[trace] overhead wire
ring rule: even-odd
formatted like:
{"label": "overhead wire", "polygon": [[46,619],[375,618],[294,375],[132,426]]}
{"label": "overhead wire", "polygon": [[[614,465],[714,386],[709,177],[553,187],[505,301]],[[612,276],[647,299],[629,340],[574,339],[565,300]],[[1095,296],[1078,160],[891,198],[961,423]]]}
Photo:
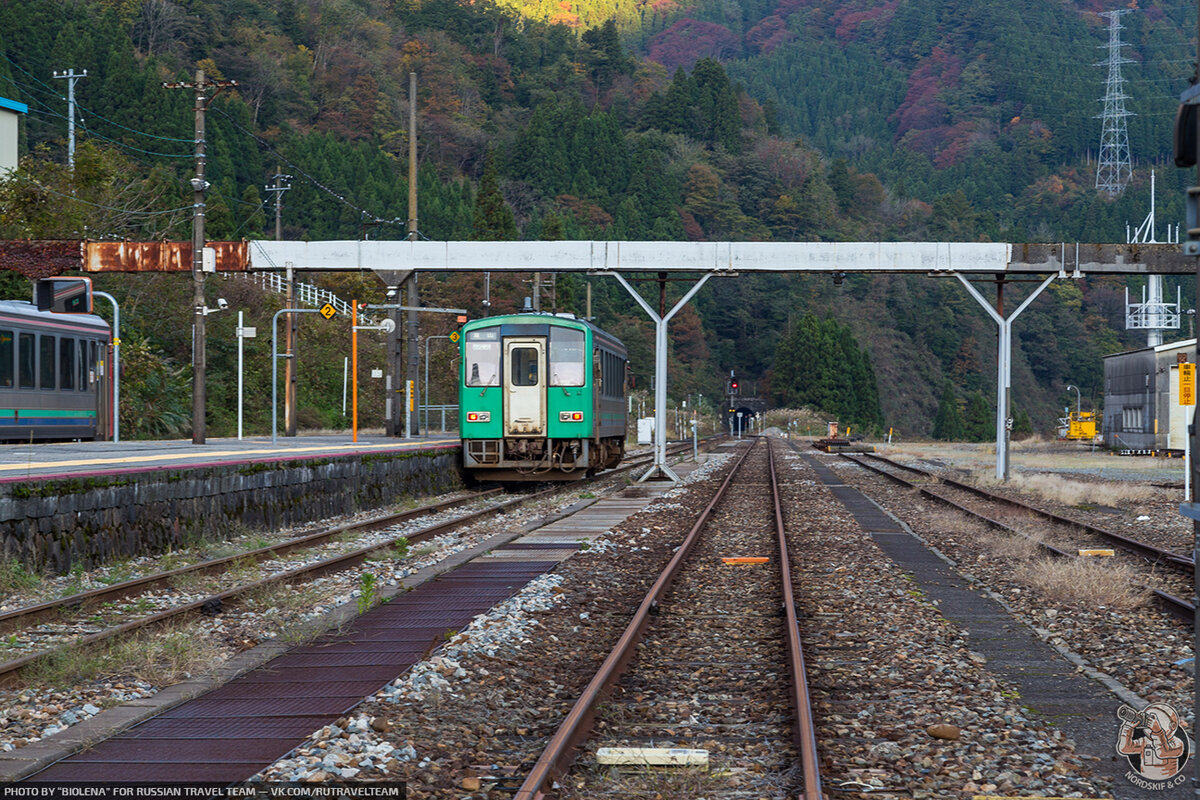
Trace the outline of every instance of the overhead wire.
{"label": "overhead wire", "polygon": [[[163,136],[136,129],[110,119],[88,108],[77,101],[75,105],[77,109],[117,127],[138,135],[154,139],[190,144],[194,143],[194,139],[189,139]],[[58,99],[65,100],[57,89],[45,82],[13,60],[7,53],[0,51],[0,55],[11,65],[34,81]],[[25,85],[26,91],[31,91],[29,87]],[[19,83],[13,78],[14,83]]]}
{"label": "overhead wire", "polygon": [[57,191],[36,180],[26,176],[24,179],[41,191],[71,200],[78,203],[101,209],[132,215],[148,217],[159,216],[193,210],[194,206],[190,205],[172,209],[159,211],[141,211],[100,204],[85,200],[73,195]]}
{"label": "overhead wire", "polygon": [[238,130],[253,139],[279,160],[298,173],[315,186],[375,223],[384,224],[393,224],[405,222],[401,217],[384,218],[365,209],[360,207],[320,181],[294,162],[281,154],[269,143],[244,127],[230,115],[218,107],[212,106],[212,110],[224,117]]}

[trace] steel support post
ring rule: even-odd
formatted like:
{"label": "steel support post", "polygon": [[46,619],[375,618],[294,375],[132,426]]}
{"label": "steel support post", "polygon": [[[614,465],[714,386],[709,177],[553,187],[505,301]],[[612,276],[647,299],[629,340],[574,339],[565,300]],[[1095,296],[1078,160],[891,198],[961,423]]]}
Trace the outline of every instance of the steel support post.
{"label": "steel support post", "polygon": [[272,399],[271,403],[272,419],[271,433],[272,437],[272,445],[277,445],[278,401],[278,361],[279,357],[290,358],[288,354],[278,354],[278,320],[281,315],[291,313],[320,313],[319,309],[286,308],[278,311],[274,314],[272,321]]}
{"label": "steel support post", "polygon": [[960,273],[953,273],[998,325],[998,368],[996,442],[996,478],[1007,482],[1010,473],[1009,458],[1009,438],[1011,427],[1009,411],[1011,390],[1011,353],[1012,323],[1041,293],[1059,275],[1051,274],[1006,318],[996,311],[988,300]]}
{"label": "steel support post", "polygon": [[101,291],[93,291],[93,296],[101,297],[111,302],[113,306],[114,315],[113,328],[113,361],[112,365],[113,383],[113,443],[120,443],[119,433],[120,425],[119,418],[120,404],[120,321],[119,306],[116,299],[109,293]]}
{"label": "steel support post", "polygon": [[669,467],[666,462],[666,427],[668,332],[668,325],[671,318],[686,305],[712,274],[707,272],[665,315],[659,316],[620,273],[611,273],[621,284],[656,324],[655,371],[656,378],[655,395],[655,420],[654,465],[638,480],[660,479],[678,482],[679,478]]}

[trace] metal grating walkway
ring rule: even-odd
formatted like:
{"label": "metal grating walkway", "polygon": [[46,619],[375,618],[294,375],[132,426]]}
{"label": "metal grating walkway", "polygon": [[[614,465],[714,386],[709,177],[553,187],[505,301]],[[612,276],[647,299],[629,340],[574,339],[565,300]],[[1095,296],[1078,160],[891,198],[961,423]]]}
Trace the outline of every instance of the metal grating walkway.
{"label": "metal grating walkway", "polygon": [[27,779],[29,783],[74,782],[235,782],[245,780],[301,744],[311,732],[336,720],[414,664],[448,630],[462,628],[475,616],[514,594],[531,579],[557,565],[555,560],[470,562],[388,602],[355,619],[347,630],[332,632],[287,653],[217,689],[133,727],[116,736],[66,758]]}

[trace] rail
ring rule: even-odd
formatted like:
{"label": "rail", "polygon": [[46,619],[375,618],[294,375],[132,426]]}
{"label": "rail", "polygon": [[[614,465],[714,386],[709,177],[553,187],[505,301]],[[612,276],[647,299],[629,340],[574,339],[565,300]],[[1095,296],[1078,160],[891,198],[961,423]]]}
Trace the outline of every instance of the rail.
{"label": "rail", "polygon": [[800,639],[786,537],[775,466],[773,446],[768,438],[769,463],[777,540],[779,549],[788,656],[790,671],[790,689],[796,714],[794,718],[795,740],[800,753],[801,765],[804,781],[804,800],[822,800],[816,735],[802,646]]}
{"label": "rail", "polygon": [[[1041,550],[1057,558],[1079,560],[1078,556],[1028,536],[1024,533],[1006,524],[965,506],[953,500],[862,460],[843,453],[842,457],[908,488],[916,490],[924,496],[956,509],[977,519],[992,527],[1029,540]],[[1157,588],[1141,585],[1141,587],[1151,593],[1158,604],[1181,621],[1190,624],[1195,620],[1195,606],[1190,602]],[[1026,509],[1031,512],[1042,516],[1063,519],[1035,507],[1025,505],[1007,498],[1000,499]],[[916,468],[896,464],[887,459],[875,456],[877,460],[915,472],[919,472],[937,480],[944,480]],[[1186,570],[1176,553],[1176,559],[1165,562]],[[1080,527],[1090,527],[1072,520],[1067,520],[1070,524]],[[1158,549],[1140,542],[1147,548]],[[1184,563],[1191,559],[1182,559]]]}
{"label": "rail", "polygon": [[[67,646],[88,646],[136,631],[203,614],[206,610],[233,602],[264,587],[310,580],[335,571],[352,568],[374,554],[392,548],[401,537],[411,544],[508,511],[567,489],[576,490],[579,484],[557,485],[401,536],[393,537],[344,554],[271,575],[207,597],[71,640]],[[256,561],[316,545],[349,532],[375,530],[491,495],[499,490],[491,489],[469,497],[450,500],[422,509],[379,517],[353,524],[333,527],[310,535],[227,558],[204,562],[177,570],[164,572],[0,614],[0,624],[9,630],[19,625],[24,628],[37,620],[66,613],[115,597],[124,597],[169,583],[184,573],[207,574],[221,571],[249,559]],[[0,664],[0,687],[14,681],[25,670],[57,652],[58,648],[47,648]],[[647,464],[652,459],[640,458],[598,475],[596,480],[603,481]],[[675,452],[691,449],[689,444],[675,447]]]}
{"label": "rail", "polygon": [[670,586],[704,526],[753,448],[744,452],[687,534],[682,543],[646,595],[618,641],[563,721],[516,794],[513,800],[537,800],[548,782],[566,771],[578,747],[589,735],[597,704],[610,690],[634,656],[636,646],[649,623],[652,611]]}

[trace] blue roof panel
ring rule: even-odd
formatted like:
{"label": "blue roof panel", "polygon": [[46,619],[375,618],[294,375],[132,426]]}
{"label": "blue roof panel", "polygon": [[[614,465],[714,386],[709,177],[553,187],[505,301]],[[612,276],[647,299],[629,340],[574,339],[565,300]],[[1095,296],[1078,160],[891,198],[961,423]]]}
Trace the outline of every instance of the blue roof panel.
{"label": "blue roof panel", "polygon": [[22,113],[28,113],[28,105],[2,97],[0,97],[0,108],[2,108]]}

